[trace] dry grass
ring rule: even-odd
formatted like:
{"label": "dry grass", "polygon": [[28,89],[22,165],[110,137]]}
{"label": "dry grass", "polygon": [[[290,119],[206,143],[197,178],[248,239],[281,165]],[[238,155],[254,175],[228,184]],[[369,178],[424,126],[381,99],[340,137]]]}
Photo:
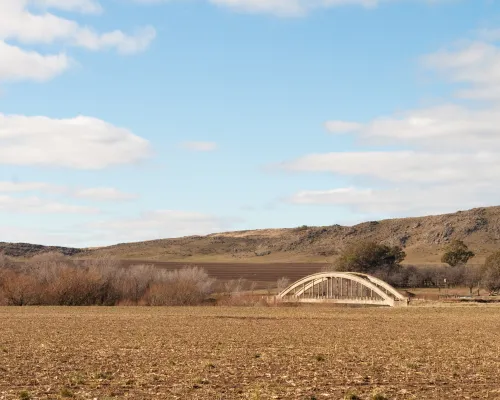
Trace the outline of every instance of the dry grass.
{"label": "dry grass", "polygon": [[234,308],[212,307],[182,308],[34,308],[0,308],[0,399],[95,399],[123,398],[144,399],[340,399],[345,398],[382,399],[500,399],[500,307],[470,307],[392,309],[302,308]]}
{"label": "dry grass", "polygon": [[500,235],[500,207],[487,207],[449,214],[414,218],[393,219],[376,222],[367,222],[350,227],[336,225],[324,227],[300,227],[289,229],[273,229],[237,232],[229,232],[200,237],[191,237],[122,244],[99,249],[79,256],[112,255],[121,259],[175,262],[214,263],[229,263],[240,262],[260,264],[279,263],[331,263],[348,244],[354,242],[373,241],[391,245],[404,245],[407,256],[405,261],[410,264],[434,264],[439,263],[445,247],[453,239],[461,239],[477,254],[472,263],[482,264],[487,256],[498,249],[497,239]]}

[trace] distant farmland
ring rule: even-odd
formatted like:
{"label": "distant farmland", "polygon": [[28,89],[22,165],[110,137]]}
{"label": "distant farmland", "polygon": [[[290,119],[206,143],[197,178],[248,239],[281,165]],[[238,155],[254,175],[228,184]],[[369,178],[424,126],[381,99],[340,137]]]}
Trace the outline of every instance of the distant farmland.
{"label": "distant farmland", "polygon": [[182,262],[159,262],[149,261],[124,260],[122,265],[150,264],[171,270],[182,268],[187,265],[197,265],[204,268],[207,273],[212,277],[222,281],[241,278],[246,280],[258,282],[263,286],[267,283],[271,283],[276,284],[277,280],[283,277],[287,277],[291,282],[299,279],[305,276],[318,272],[329,264],[311,263],[277,263],[261,264],[239,263],[198,263],[190,264]]}

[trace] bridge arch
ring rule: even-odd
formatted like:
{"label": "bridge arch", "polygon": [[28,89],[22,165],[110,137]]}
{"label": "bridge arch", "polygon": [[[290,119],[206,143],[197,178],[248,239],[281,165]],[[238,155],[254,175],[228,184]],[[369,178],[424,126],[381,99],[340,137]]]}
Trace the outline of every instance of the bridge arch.
{"label": "bridge arch", "polygon": [[408,303],[408,299],[402,295],[394,288],[383,280],[377,278],[367,274],[352,272],[322,272],[307,276],[293,283],[277,295],[277,299],[283,301],[295,301],[309,303],[325,302],[329,303],[350,304],[359,304],[389,306],[406,306]]}

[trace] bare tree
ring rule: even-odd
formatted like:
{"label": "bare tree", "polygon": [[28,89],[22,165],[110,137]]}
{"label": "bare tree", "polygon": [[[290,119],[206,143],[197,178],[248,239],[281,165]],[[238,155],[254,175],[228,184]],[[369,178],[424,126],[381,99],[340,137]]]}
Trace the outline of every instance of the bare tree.
{"label": "bare tree", "polygon": [[481,281],[481,272],[480,268],[476,266],[469,265],[465,267],[463,277],[463,282],[469,289],[471,297],[472,296],[474,288],[478,288],[478,295],[479,293],[479,288]]}
{"label": "bare tree", "polygon": [[482,269],[482,283],[487,290],[492,294],[500,293],[500,251],[497,251],[489,256],[485,261],[484,265]]}
{"label": "bare tree", "polygon": [[289,286],[290,280],[286,277],[282,277],[277,280],[277,286],[278,292],[280,292],[287,288]]}
{"label": "bare tree", "polygon": [[162,274],[161,281],[152,285],[145,296],[147,304],[152,305],[193,305],[201,303],[212,291],[215,280],[209,277],[203,268],[196,267],[187,267],[179,270],[166,271]]}

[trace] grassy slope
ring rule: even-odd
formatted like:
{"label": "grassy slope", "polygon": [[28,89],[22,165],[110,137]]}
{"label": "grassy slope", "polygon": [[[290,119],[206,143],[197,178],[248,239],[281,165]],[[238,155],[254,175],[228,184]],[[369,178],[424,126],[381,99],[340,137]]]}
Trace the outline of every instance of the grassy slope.
{"label": "grassy slope", "polygon": [[[473,263],[481,263],[488,254],[500,248],[500,207],[489,207],[443,215],[412,218],[384,220],[377,222],[368,222],[350,227],[335,225],[331,226],[284,229],[272,229],[221,233],[211,235],[121,244],[95,249],[88,249],[76,254],[77,257],[92,257],[109,255],[125,259],[202,263],[207,262],[247,263],[300,262],[308,263],[321,262],[333,262],[340,250],[349,242],[361,240],[370,240],[395,245],[402,245],[407,253],[406,262],[415,264],[438,263],[444,246],[452,239],[463,239],[478,256],[473,259]],[[14,245],[0,243],[0,251],[4,248],[7,254]],[[18,244],[15,256],[21,256]],[[38,253],[40,248],[31,248]],[[28,245],[20,248],[30,249]]]}
{"label": "grassy slope", "polygon": [[338,226],[279,229],[221,233],[202,237],[191,237],[175,239],[168,239],[117,245],[90,251],[85,255],[92,256],[109,254],[123,258],[134,259],[148,259],[162,261],[203,262],[242,262],[259,263],[282,262],[332,262],[342,248],[351,241],[362,240],[372,240],[393,245],[403,245],[407,254],[406,262],[419,264],[438,263],[444,247],[452,239],[462,239],[478,254],[473,263],[481,263],[488,254],[500,248],[500,207],[489,207],[443,215],[368,222],[351,227]]}

